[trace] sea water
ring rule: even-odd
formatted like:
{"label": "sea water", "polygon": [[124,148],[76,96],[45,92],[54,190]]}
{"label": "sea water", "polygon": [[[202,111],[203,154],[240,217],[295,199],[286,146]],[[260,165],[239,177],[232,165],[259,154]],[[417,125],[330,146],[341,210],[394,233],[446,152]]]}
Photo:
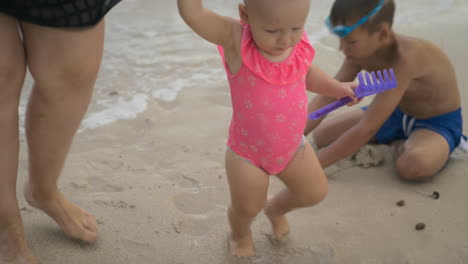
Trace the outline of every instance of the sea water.
{"label": "sea water", "polygon": [[[175,1],[161,0],[124,0],[111,11],[106,18],[106,35],[104,55],[98,79],[96,83],[92,102],[78,132],[100,127],[122,119],[133,119],[147,109],[149,103],[161,101],[171,102],[175,100],[178,94],[185,89],[195,89],[208,86],[214,89],[226,87],[226,79],[216,47],[195,35],[185,24],[179,16]],[[449,12],[453,5],[454,0],[431,0],[403,1],[399,0],[397,6],[396,27],[406,24],[419,22],[442,12]],[[323,23],[329,12],[333,0],[312,0],[311,9],[306,28],[312,43],[317,43],[330,34]],[[238,0],[204,0],[207,7],[223,15],[238,18]],[[21,131],[23,131],[24,113],[32,81],[30,76],[28,76],[20,102]],[[334,49],[338,47],[328,47]]]}

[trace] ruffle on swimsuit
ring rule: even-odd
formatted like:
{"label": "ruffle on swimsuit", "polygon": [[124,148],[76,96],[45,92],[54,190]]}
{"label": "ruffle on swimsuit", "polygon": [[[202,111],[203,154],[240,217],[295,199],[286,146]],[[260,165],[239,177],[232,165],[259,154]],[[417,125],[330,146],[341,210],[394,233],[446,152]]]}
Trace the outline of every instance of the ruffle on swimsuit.
{"label": "ruffle on swimsuit", "polygon": [[305,30],[299,43],[292,50],[288,58],[280,62],[274,62],[270,61],[261,55],[254,41],[248,25],[244,26],[243,40],[241,48],[242,50],[242,61],[247,68],[271,84],[284,85],[293,83],[307,74],[315,54],[315,49],[310,45]]}

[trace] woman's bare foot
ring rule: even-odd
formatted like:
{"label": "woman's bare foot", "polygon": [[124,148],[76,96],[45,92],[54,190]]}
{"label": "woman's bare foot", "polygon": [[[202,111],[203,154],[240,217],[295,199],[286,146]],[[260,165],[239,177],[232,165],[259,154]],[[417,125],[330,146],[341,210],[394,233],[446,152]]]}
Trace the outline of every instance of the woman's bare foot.
{"label": "woman's bare foot", "polygon": [[231,233],[229,236],[229,248],[232,255],[236,257],[250,257],[255,255],[255,252],[253,242],[252,235],[250,232],[247,236],[243,237],[235,238]]}
{"label": "woman's bare foot", "polygon": [[288,235],[290,230],[288,221],[285,215],[279,215],[274,213],[272,209],[271,203],[270,199],[266,204],[264,211],[264,212],[269,219],[271,223],[272,227],[273,238],[277,240],[282,240]]}
{"label": "woman's bare foot", "polygon": [[97,237],[97,223],[95,217],[67,200],[59,191],[53,194],[47,194],[47,196],[42,195],[34,191],[28,183],[25,188],[25,197],[27,202],[31,205],[43,211],[48,215],[62,228],[66,235],[72,238],[81,240],[85,242],[92,243],[96,241]]}
{"label": "woman's bare foot", "polygon": [[24,237],[23,228],[20,223],[6,226],[7,227],[0,226],[0,264],[37,264],[38,262],[31,252]]}

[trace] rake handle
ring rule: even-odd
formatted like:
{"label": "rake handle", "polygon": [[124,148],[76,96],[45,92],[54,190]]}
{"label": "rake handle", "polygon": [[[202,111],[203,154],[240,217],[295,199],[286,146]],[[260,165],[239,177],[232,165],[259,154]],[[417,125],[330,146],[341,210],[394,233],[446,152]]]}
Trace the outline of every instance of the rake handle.
{"label": "rake handle", "polygon": [[353,101],[350,97],[343,97],[343,98],[325,106],[310,114],[309,113],[309,118],[312,120],[318,119],[319,118],[343,106]]}

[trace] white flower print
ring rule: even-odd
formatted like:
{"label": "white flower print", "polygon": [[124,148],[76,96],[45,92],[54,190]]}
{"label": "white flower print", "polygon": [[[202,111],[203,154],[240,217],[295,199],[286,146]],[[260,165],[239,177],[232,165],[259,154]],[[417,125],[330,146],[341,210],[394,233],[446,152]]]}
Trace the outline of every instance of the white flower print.
{"label": "white flower print", "polygon": [[257,146],[259,146],[260,147],[265,145],[265,141],[264,140],[260,138],[260,140],[259,138],[256,142]]}
{"label": "white flower print", "polygon": [[276,161],[278,164],[283,164],[285,162],[285,158],[281,156],[277,158]]}
{"label": "white flower print", "polygon": [[266,99],[262,100],[262,102],[263,106],[268,107],[271,105],[270,101],[269,100],[265,98]]}
{"label": "white flower print", "polygon": [[270,138],[272,142],[276,143],[280,140],[280,136],[276,133],[272,135],[271,136]]}
{"label": "white flower print", "polygon": [[247,130],[243,128],[241,130],[241,134],[244,136],[248,136],[249,134]]}
{"label": "white flower print", "polygon": [[280,89],[279,92],[279,97],[283,99],[287,97],[287,91],[284,89]]}
{"label": "white flower print", "polygon": [[255,86],[256,84],[256,80],[257,78],[255,76],[251,75],[249,75],[247,79],[250,85],[251,86]]}
{"label": "white flower print", "polygon": [[284,122],[286,120],[286,116],[283,114],[280,114],[276,115],[276,121],[279,122]]}
{"label": "white flower print", "polygon": [[297,122],[293,121],[295,122],[290,123],[289,127],[288,127],[290,131],[295,131],[297,126]]}
{"label": "white flower print", "polygon": [[253,107],[253,103],[249,100],[245,100],[247,101],[244,101],[245,108],[247,109],[251,109]]}
{"label": "white flower print", "polygon": [[256,73],[257,72],[261,72],[262,70],[261,66],[257,64],[255,68]]}
{"label": "white flower print", "polygon": [[297,104],[299,105],[297,105],[299,109],[303,109],[306,105],[307,104],[306,100],[302,100]]}
{"label": "white flower print", "polygon": [[254,145],[250,145],[250,149],[254,152],[256,152],[254,153],[258,152],[258,148]]}

